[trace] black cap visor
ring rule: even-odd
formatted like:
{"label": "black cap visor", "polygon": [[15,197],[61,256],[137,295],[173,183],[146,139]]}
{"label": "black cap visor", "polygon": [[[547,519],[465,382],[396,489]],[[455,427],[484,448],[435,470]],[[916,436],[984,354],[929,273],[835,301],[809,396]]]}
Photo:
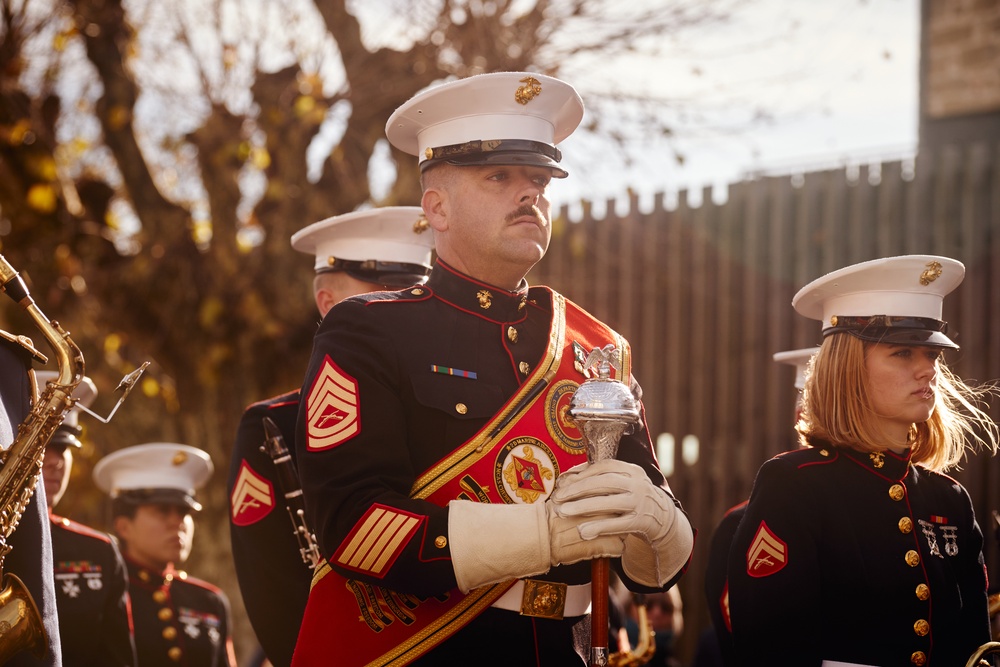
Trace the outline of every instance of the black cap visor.
{"label": "black cap visor", "polygon": [[413,285],[422,284],[426,282],[431,269],[423,265],[397,262],[384,262],[376,260],[370,260],[356,261],[333,258],[332,263],[316,272],[321,273],[342,271],[354,278],[364,282],[398,288],[404,288]]}
{"label": "black cap visor", "polygon": [[833,325],[823,330],[824,337],[836,333],[847,333],[867,342],[934,347],[957,350],[961,348],[946,335],[947,323],[942,321],[930,318],[887,316],[867,316],[861,317],[835,316]]}
{"label": "black cap visor", "polygon": [[132,506],[147,505],[173,505],[185,508],[193,512],[200,512],[203,506],[190,494],[182,490],[174,488],[144,488],[142,489],[132,489],[120,490],[114,499],[116,503]]}
{"label": "black cap visor", "polygon": [[67,447],[82,448],[82,443],[73,433],[59,428],[52,436],[45,446],[53,448],[60,447],[64,448]]}
{"label": "black cap visor", "polygon": [[528,140],[493,140],[487,141],[477,140],[464,143],[429,149],[430,156],[419,165],[422,172],[438,164],[446,163],[457,166],[484,166],[495,165],[518,166],[533,166],[551,169],[554,178],[566,178],[569,173],[559,166],[561,159],[561,152],[555,147],[545,143]]}

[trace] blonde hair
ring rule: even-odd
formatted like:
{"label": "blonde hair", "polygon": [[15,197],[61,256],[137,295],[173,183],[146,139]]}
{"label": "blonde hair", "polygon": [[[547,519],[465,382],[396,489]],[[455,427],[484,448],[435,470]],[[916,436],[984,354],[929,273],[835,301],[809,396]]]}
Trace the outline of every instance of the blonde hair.
{"label": "blonde hair", "polygon": [[[846,333],[837,333],[826,337],[808,366],[799,419],[796,428],[802,445],[811,445],[813,440],[821,440],[865,452],[883,450],[888,438],[874,409],[868,381],[866,355],[872,345]],[[965,454],[967,447],[981,447],[996,453],[999,439],[997,425],[985,411],[985,399],[998,392],[994,384],[971,387],[954,374],[941,358],[937,362],[937,388],[934,408],[927,422],[913,424],[910,429],[911,461],[937,471],[944,471],[957,465]]]}

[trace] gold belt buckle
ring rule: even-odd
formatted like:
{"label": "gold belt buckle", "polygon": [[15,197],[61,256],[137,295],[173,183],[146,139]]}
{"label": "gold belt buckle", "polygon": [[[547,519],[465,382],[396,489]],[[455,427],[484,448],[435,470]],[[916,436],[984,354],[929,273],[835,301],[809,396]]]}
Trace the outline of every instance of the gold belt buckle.
{"label": "gold belt buckle", "polygon": [[564,583],[525,579],[520,611],[521,615],[558,620],[563,620],[568,585]]}

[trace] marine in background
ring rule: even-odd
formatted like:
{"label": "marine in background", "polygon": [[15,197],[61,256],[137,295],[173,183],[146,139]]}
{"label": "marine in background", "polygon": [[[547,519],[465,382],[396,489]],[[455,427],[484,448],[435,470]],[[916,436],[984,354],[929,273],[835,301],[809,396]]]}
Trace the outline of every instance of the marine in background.
{"label": "marine in background", "polygon": [[[118,548],[111,536],[54,513],[53,508],[60,502],[69,486],[75,452],[80,450],[83,430],[79,423],[80,408],[73,406],[48,442],[44,454],[42,473],[48,502],[56,594],[63,659],[65,664],[116,667],[137,665],[126,567]],[[89,407],[97,396],[97,389],[90,377],[84,377],[73,393],[78,406]],[[39,386],[58,378],[58,372],[39,370],[36,375]]]}
{"label": "marine in background", "polygon": [[[295,513],[301,501],[295,469],[295,421],[299,411],[299,389],[249,405],[239,423],[227,484],[230,506],[230,528],[233,556],[240,589],[251,625],[268,660],[276,667],[289,666],[308,596],[314,562],[306,534],[312,530]],[[386,207],[338,215],[310,225],[293,235],[291,242],[294,249],[314,256],[313,295],[321,318],[336,303],[347,297],[375,291],[400,289],[425,283],[431,266],[433,238],[419,207]],[[263,420],[268,417],[277,427],[288,455],[280,462],[263,446],[266,440]],[[282,469],[296,488],[283,489]]]}
{"label": "marine in background", "polygon": [[235,667],[228,599],[221,589],[178,568],[189,556],[193,543],[194,523],[192,515],[203,508],[195,498],[195,491],[207,482],[213,471],[211,459],[205,451],[187,445],[172,443],[147,443],[118,450],[100,459],[92,473],[97,486],[111,497],[114,529],[127,565],[133,613],[138,664],[144,667],[169,667],[180,665],[191,667]]}

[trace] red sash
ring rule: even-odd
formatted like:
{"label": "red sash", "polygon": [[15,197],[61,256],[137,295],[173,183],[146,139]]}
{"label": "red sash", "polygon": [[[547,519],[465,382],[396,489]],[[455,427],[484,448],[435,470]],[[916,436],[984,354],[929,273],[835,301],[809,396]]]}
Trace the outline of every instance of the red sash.
{"label": "red sash", "polygon": [[[582,361],[593,348],[613,344],[621,351],[622,369],[616,377],[630,378],[630,356],[626,340],[558,293],[552,292],[553,314],[548,346],[544,358],[520,389],[480,432],[418,478],[411,489],[411,497],[425,499],[441,507],[458,498],[487,503],[523,503],[544,502],[560,472],[587,460],[581,435],[567,414],[570,398],[584,377]],[[423,599],[343,577],[324,562],[315,575],[293,660],[293,667],[309,667],[329,664],[334,652],[337,664],[346,667],[405,666],[455,633],[501,597],[515,581],[480,587],[465,595],[456,588],[435,598]]]}

